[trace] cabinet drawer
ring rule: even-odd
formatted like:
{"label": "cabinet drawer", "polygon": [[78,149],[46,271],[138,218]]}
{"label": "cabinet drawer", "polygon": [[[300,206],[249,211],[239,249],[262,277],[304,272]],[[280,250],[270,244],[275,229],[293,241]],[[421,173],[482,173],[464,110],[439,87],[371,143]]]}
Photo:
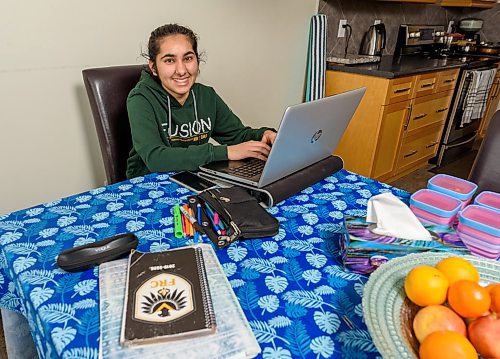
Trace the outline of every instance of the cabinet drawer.
{"label": "cabinet drawer", "polygon": [[404,77],[391,80],[388,87],[388,94],[385,104],[390,104],[407,100],[411,98],[412,96],[413,87],[415,82],[415,76],[409,77]]}
{"label": "cabinet drawer", "polygon": [[435,90],[437,85],[437,81],[438,71],[433,73],[429,73],[416,76],[416,81],[415,88],[414,97],[418,97],[427,95],[432,94]]}
{"label": "cabinet drawer", "polygon": [[407,131],[412,131],[436,123],[444,123],[448,112],[453,91],[448,91],[420,97],[415,99],[413,104],[409,122],[407,126]]}
{"label": "cabinet drawer", "polygon": [[452,70],[451,70],[439,72],[437,83],[436,92],[446,91],[451,90],[455,87],[456,83],[458,77],[459,69],[454,69]]}
{"label": "cabinet drawer", "polygon": [[404,139],[402,144],[398,162],[398,169],[401,170],[405,167],[425,158],[429,158],[435,155],[437,151],[439,140],[440,139],[443,126],[436,126],[427,131],[419,131],[418,135],[409,136]]}

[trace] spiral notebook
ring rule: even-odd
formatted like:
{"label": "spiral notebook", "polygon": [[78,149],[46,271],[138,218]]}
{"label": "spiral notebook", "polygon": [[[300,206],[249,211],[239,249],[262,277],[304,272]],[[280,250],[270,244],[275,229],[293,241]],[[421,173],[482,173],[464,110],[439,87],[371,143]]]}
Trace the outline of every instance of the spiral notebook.
{"label": "spiral notebook", "polygon": [[208,284],[202,251],[199,247],[185,247],[164,252],[152,253],[144,253],[137,251],[132,251],[128,264],[127,284],[120,342],[125,346],[131,346],[200,336],[214,333],[216,328],[215,317]]}
{"label": "spiral notebook", "polygon": [[141,345],[125,347],[120,345],[120,335],[126,286],[128,259],[121,259],[104,263],[99,266],[99,296],[100,320],[99,359],[142,359],[146,358],[193,359],[219,359],[252,358],[259,354],[261,350],[221,264],[210,244],[198,244],[191,246],[202,248],[204,262],[217,324],[216,333],[212,335],[204,335],[171,342],[167,341]]}

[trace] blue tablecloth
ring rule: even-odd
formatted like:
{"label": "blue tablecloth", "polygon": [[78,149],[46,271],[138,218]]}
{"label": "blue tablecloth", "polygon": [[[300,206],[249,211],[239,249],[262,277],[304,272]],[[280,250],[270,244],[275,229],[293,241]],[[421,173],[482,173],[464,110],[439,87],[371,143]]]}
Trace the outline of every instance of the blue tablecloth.
{"label": "blue tablecloth", "polygon": [[[374,358],[379,356],[363,321],[361,296],[366,277],[343,271],[334,234],[341,230],[341,221],[344,215],[364,216],[368,197],[388,190],[406,200],[409,193],[343,170],[268,210],[280,223],[279,234],[272,238],[240,241],[216,252],[261,347],[263,358],[313,357],[318,358]],[[71,274],[58,268],[56,263],[57,255],[63,250],[125,232],[135,232],[139,239],[139,251],[160,251],[191,244],[192,240],[174,238],[171,210],[176,203],[184,203],[189,191],[169,181],[169,175],[156,173],[90,191],[9,214],[0,217],[0,307],[18,311],[27,317],[40,357],[98,358],[99,307],[98,269]]]}

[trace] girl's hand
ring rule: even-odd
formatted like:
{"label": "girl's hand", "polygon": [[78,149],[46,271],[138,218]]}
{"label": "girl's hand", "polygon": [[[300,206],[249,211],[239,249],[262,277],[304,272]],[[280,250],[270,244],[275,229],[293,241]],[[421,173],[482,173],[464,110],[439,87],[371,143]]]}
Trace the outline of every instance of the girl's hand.
{"label": "girl's hand", "polygon": [[270,130],[266,130],[263,134],[261,141],[269,145],[275,144],[274,143],[277,133],[274,131]]}
{"label": "girl's hand", "polygon": [[[227,147],[228,157],[229,160],[239,160],[252,157],[253,158],[257,158],[266,161],[268,156],[271,149],[267,143],[260,141],[249,141],[234,145]],[[264,139],[265,132],[263,137]]]}

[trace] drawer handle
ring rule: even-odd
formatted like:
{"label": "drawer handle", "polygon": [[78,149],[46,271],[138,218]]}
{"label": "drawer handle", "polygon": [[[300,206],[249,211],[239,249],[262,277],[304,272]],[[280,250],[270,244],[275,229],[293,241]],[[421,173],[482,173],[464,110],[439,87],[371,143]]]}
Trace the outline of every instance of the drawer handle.
{"label": "drawer handle", "polygon": [[412,119],[417,120],[423,118],[427,116],[427,114],[422,114],[417,116],[416,116]]}
{"label": "drawer handle", "polygon": [[400,93],[405,92],[411,89],[411,87],[407,87],[409,88],[405,88],[394,90],[393,93]]}
{"label": "drawer handle", "polygon": [[405,155],[404,154],[404,158],[406,158],[410,157],[414,155],[419,151],[415,150],[411,152]]}
{"label": "drawer handle", "polygon": [[455,78],[451,78],[453,79],[448,79],[442,82],[447,83],[451,83],[455,81]]}
{"label": "drawer handle", "polygon": [[434,82],[431,83],[423,84],[422,83],[421,88],[425,88],[434,86]]}
{"label": "drawer handle", "polygon": [[430,148],[435,146],[435,144],[436,146],[438,142],[433,142],[429,144],[425,147],[428,148]]}
{"label": "drawer handle", "polygon": [[437,110],[436,109],[436,113],[444,112],[445,111],[449,109],[447,108],[442,108]]}

